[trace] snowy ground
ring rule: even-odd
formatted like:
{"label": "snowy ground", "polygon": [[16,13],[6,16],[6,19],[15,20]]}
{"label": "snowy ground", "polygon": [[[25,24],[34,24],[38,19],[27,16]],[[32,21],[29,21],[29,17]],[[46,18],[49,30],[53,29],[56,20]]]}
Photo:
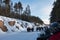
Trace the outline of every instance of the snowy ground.
{"label": "snowy ground", "polygon": [[[13,29],[14,32],[21,31],[26,31],[27,26],[28,27],[32,28],[33,26],[35,29],[36,25],[35,27],[34,23],[32,23],[20,20],[12,18],[4,17],[5,16],[0,16],[0,20],[2,20],[3,21],[5,26],[7,27],[8,31],[8,32],[12,32]],[[14,26],[11,26],[7,23],[11,21],[15,21],[15,22]],[[18,30],[16,27],[16,26],[19,28]],[[26,23],[27,23],[27,24],[26,25]],[[22,25],[22,26],[21,27],[21,25]]]}
{"label": "snowy ground", "polygon": [[41,32],[15,32],[11,33],[8,33],[0,34],[0,40],[36,40],[38,36],[40,33]]}
{"label": "snowy ground", "polygon": [[[0,16],[0,20],[2,20],[3,21],[5,26],[7,27],[8,31],[7,32],[3,32],[0,28],[0,40],[36,40],[38,36],[42,33],[45,33],[41,31],[40,32],[36,32],[36,25],[35,27],[34,23],[30,23],[25,21],[20,20],[11,18]],[[27,32],[27,27],[32,27],[30,28],[34,27],[34,32]],[[7,23],[10,21],[15,21],[16,22],[14,26],[11,26]],[[18,26],[19,28],[19,30],[15,27]],[[22,24],[23,26],[24,27],[21,26]],[[12,31],[13,29],[14,31],[15,32]],[[27,26],[26,24],[27,22]],[[39,25],[39,27],[40,27],[40,26]]]}

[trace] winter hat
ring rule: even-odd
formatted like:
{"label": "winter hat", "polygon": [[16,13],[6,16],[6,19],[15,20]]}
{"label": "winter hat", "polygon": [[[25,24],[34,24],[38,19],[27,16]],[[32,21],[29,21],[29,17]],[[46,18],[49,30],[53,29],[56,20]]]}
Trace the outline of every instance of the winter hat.
{"label": "winter hat", "polygon": [[55,22],[51,23],[50,27],[57,27],[58,26],[58,22]]}

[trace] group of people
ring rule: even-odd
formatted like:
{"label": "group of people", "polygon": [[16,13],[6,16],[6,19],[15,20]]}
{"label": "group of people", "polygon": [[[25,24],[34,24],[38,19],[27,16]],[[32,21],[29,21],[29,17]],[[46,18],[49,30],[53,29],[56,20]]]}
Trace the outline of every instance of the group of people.
{"label": "group of people", "polygon": [[50,27],[45,30],[45,34],[41,34],[40,37],[37,38],[37,40],[60,40],[60,21],[56,21],[58,22],[54,22],[50,24]]}

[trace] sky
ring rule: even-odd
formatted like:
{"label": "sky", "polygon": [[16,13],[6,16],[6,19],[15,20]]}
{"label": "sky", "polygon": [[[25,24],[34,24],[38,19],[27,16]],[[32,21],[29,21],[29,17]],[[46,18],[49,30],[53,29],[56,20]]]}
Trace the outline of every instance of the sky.
{"label": "sky", "polygon": [[49,23],[50,19],[49,21],[51,10],[52,12],[53,4],[54,0],[12,0],[13,3],[20,1],[21,2],[24,9],[25,11],[26,6],[29,5],[30,5],[31,13],[32,16],[34,16],[38,17],[43,20],[45,24],[49,24],[50,22]]}

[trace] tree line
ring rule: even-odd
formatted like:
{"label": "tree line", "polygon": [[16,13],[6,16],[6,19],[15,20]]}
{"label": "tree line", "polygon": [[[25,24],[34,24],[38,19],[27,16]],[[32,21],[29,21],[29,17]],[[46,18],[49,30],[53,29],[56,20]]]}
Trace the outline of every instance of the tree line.
{"label": "tree line", "polygon": [[13,6],[13,2],[10,0],[0,0],[0,15],[5,16],[12,18],[21,19],[25,21],[37,23],[43,24],[43,22],[40,18],[35,16],[31,16],[31,12],[30,7],[28,4],[27,6],[24,11],[23,8],[21,1],[20,3],[20,0],[17,4],[16,2]]}

